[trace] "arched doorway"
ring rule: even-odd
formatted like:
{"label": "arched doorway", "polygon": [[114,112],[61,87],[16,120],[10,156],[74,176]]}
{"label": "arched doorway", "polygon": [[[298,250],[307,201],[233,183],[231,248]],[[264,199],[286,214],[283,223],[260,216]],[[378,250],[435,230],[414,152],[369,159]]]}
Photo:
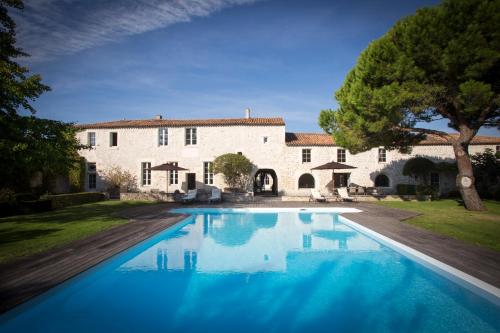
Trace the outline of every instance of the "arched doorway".
{"label": "arched doorway", "polygon": [[278,196],[278,179],[276,173],[273,169],[260,169],[255,173],[254,180],[254,195],[271,195]]}
{"label": "arched doorway", "polygon": [[298,188],[301,189],[307,189],[314,188],[315,186],[315,182],[314,178],[311,174],[307,173],[305,173],[300,176],[298,180]]}

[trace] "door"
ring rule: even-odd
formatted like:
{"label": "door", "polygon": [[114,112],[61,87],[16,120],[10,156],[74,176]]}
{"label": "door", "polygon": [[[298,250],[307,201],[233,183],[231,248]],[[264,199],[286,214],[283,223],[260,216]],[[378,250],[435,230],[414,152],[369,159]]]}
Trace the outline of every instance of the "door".
{"label": "door", "polygon": [[347,187],[350,174],[351,173],[336,173],[334,174],[335,188],[343,187]]}
{"label": "door", "polygon": [[188,173],[186,174],[187,182],[187,189],[189,190],[196,189],[196,174],[194,173]]}

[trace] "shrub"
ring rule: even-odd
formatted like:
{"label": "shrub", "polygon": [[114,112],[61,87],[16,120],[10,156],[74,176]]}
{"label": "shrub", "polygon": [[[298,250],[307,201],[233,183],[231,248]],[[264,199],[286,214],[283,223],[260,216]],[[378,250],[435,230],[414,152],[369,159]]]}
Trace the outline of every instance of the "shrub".
{"label": "shrub", "polygon": [[406,176],[422,177],[424,184],[427,183],[427,177],[429,173],[435,170],[435,164],[427,158],[421,157],[416,157],[408,160],[405,164],[403,168],[402,174]]}
{"label": "shrub", "polygon": [[397,184],[396,189],[398,195],[415,195],[416,193],[416,186],[411,184]]}
{"label": "shrub", "polygon": [[102,177],[107,187],[108,192],[113,193],[118,191],[125,192],[137,192],[137,177],[133,175],[128,171],[123,169],[118,166],[113,166],[108,169],[102,172]]}
{"label": "shrub", "polygon": [[61,208],[69,206],[81,204],[95,202],[100,201],[104,199],[104,195],[102,193],[94,192],[83,192],[79,193],[64,194],[54,195],[47,195],[42,198],[51,200],[52,208],[55,209]]}
{"label": "shrub", "polygon": [[229,188],[236,190],[245,190],[249,183],[250,179],[250,175],[252,171],[253,166],[250,160],[243,155],[237,154],[228,153],[217,157],[214,161],[213,166],[213,172],[223,174],[225,181]]}
{"label": "shrub", "polygon": [[416,193],[417,197],[425,196],[429,196],[430,195],[432,200],[434,200],[438,198],[439,196],[437,189],[432,186],[428,185],[422,185],[422,184],[416,186]]}
{"label": "shrub", "polygon": [[476,188],[479,194],[482,198],[486,198],[500,200],[500,162],[496,157],[496,156],[491,149],[486,149],[484,153],[479,153],[475,154],[471,157],[476,184]]}

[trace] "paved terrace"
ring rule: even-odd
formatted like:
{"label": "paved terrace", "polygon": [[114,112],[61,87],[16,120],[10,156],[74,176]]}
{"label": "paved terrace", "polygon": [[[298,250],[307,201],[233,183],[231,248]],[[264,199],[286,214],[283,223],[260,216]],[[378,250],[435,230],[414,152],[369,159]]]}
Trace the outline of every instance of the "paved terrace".
{"label": "paved terrace", "polygon": [[[186,215],[168,213],[168,209],[181,206],[173,203],[165,203],[152,206],[136,207],[122,211],[121,216],[131,219],[131,222],[81,240],[7,264],[0,265],[0,314],[36,296],[130,247],[173,225],[186,217]],[[226,203],[218,205],[190,205],[189,207],[337,207],[354,207],[364,211],[360,213],[347,213],[342,215],[358,223],[395,240],[409,246],[495,286],[500,288],[500,256],[495,251],[468,244],[400,222],[408,218],[414,217],[416,213],[384,207],[367,203],[315,203],[270,201],[257,204],[236,204]]]}

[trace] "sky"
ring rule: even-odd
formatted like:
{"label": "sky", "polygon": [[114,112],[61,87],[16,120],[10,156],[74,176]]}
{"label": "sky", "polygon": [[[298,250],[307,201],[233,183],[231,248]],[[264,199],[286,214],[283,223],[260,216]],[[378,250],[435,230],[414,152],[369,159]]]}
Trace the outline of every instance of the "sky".
{"label": "sky", "polygon": [[[380,37],[401,18],[414,13],[417,8],[437,4],[437,0],[301,0],[38,0],[25,1],[25,11],[13,14],[18,26],[18,43],[31,57],[22,61],[35,73],[39,73],[53,90],[42,95],[34,104],[39,117],[82,123],[127,119],[149,119],[158,114],[171,119],[243,117],[245,108],[251,108],[253,117],[284,117],[288,131],[321,132],[317,122],[320,110],[338,107],[334,95],[361,52],[372,41]],[[449,131],[444,120],[424,127]],[[487,135],[500,135],[497,129],[484,129],[479,133]]]}

